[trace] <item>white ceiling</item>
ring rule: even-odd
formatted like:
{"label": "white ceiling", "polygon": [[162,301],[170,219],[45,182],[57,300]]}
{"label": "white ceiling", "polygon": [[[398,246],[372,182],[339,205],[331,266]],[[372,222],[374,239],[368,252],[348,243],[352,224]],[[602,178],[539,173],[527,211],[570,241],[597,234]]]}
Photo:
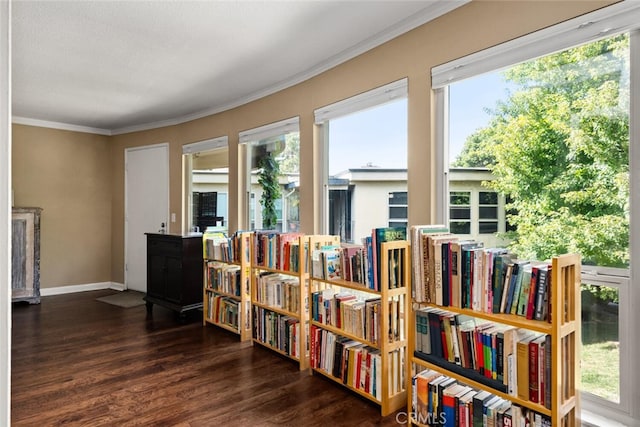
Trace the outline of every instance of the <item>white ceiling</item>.
{"label": "white ceiling", "polygon": [[88,130],[98,133],[113,134],[183,122],[237,106],[305,80],[463,4],[468,0],[408,1],[355,0],[349,1],[241,1],[29,1],[14,0],[12,4],[12,105],[14,122],[31,123]]}

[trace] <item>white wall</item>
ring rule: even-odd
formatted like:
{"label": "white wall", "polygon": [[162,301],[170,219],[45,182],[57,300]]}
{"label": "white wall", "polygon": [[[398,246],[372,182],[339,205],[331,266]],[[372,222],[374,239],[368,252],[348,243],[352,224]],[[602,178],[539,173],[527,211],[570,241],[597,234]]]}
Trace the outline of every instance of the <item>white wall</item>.
{"label": "white wall", "polygon": [[355,186],[353,194],[352,205],[352,221],[354,221],[354,226],[352,233],[354,242],[359,243],[363,237],[370,236],[372,229],[382,227],[388,226],[389,216],[389,212],[388,201],[390,192],[396,192],[407,191],[407,187],[406,182],[400,181],[391,181],[387,182],[375,181],[367,182],[363,181],[352,182]]}
{"label": "white wall", "polygon": [[0,425],[10,426],[10,403],[11,307],[10,288],[9,284],[11,280],[10,244],[11,174],[11,36],[11,1],[0,1],[0,315],[3,319],[0,319]]}

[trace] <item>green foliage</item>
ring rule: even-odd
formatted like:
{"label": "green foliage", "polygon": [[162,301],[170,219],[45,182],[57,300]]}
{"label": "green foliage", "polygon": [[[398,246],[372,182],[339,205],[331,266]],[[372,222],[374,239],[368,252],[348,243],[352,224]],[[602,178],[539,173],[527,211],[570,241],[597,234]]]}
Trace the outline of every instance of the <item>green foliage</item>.
{"label": "green foliage", "polygon": [[260,201],[262,208],[262,214],[263,228],[270,229],[274,228],[277,224],[277,216],[275,202],[281,197],[281,193],[279,181],[280,170],[279,163],[276,159],[272,151],[267,151],[259,160],[258,165],[260,169],[258,182],[261,186],[263,191]]}
{"label": "green foliage", "polygon": [[508,219],[516,227],[511,248],[523,258],[545,259],[563,252],[579,252],[586,263],[604,266],[626,267],[629,262],[629,112],[628,39],[625,35],[613,38],[599,41],[518,65],[504,72],[505,79],[516,87],[507,100],[498,104],[487,127],[479,130],[468,138],[463,151],[453,166],[490,166],[496,179],[487,185],[511,198],[512,202],[507,208],[518,212]]}
{"label": "green foliage", "polygon": [[300,142],[299,133],[290,133],[285,136],[285,146],[283,152],[278,158],[280,165],[280,171],[283,173],[293,173],[291,174],[299,173],[300,167]]}

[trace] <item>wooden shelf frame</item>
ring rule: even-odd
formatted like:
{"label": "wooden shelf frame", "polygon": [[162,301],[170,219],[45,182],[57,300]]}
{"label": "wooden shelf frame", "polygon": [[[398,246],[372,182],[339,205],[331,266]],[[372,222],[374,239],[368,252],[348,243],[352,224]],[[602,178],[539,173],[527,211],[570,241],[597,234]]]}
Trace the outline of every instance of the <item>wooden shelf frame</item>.
{"label": "wooden shelf frame", "polygon": [[[415,373],[414,367],[418,366],[440,372],[476,389],[489,391],[495,395],[521,406],[550,417],[553,426],[578,427],[580,418],[579,391],[576,384],[579,376],[580,353],[580,280],[581,256],[576,254],[566,254],[552,258],[552,301],[551,322],[536,321],[528,320],[520,316],[509,314],[494,314],[427,303],[412,303],[409,313],[409,347],[411,351],[410,366],[407,377],[407,388],[408,392],[407,409],[410,415],[412,410],[412,378]],[[416,341],[415,330],[415,310],[417,306],[439,307],[443,310],[459,314],[463,314],[490,321],[546,334],[551,336],[551,354],[552,358],[551,369],[551,410],[539,404],[494,389],[469,378],[413,356]],[[409,425],[424,426],[413,417],[409,417]]]}
{"label": "wooden shelf frame", "polygon": [[[341,279],[330,280],[314,277],[309,277],[309,303],[311,308],[312,292],[330,287],[353,290],[359,292],[381,297],[381,311],[378,334],[380,343],[375,343],[339,328],[311,320],[310,324],[338,335],[351,339],[380,350],[381,358],[381,393],[379,399],[368,393],[344,383],[339,379],[322,369],[312,368],[311,373],[317,372],[352,391],[380,405],[382,416],[386,416],[406,405],[407,393],[406,381],[400,385],[398,392],[393,393],[390,377],[393,366],[391,358],[392,352],[401,351],[405,354],[403,360],[399,360],[398,373],[398,381],[403,374],[406,380],[409,355],[408,350],[408,334],[406,317],[409,310],[410,274],[410,253],[408,241],[382,242],[380,259],[381,277],[380,290],[369,289],[361,283],[351,282]],[[393,250],[405,251],[403,258],[405,262],[402,270],[401,287],[389,289],[388,281],[389,273],[389,253]],[[398,328],[402,329],[399,340],[389,341],[387,332],[390,328],[389,317],[389,302],[393,299],[398,299],[401,312],[404,316],[404,322],[400,322]]]}
{"label": "wooden shelf frame", "polygon": [[[224,261],[213,259],[204,259],[203,268],[203,325],[211,324],[240,335],[240,341],[250,341],[252,328],[251,323],[252,314],[251,303],[251,280],[250,269],[252,232],[241,232],[236,234],[233,238],[238,240],[237,244],[240,245],[239,253],[241,258],[237,261]],[[209,260],[215,262],[222,264],[240,266],[241,295],[234,295],[220,290],[214,289],[209,286],[208,264]],[[229,325],[211,319],[208,301],[210,293],[231,298],[238,301],[238,327],[237,329]]]}
{"label": "wooden shelf frame", "polygon": [[[311,236],[301,235],[298,239],[298,256],[299,262],[298,271],[292,271],[272,268],[255,264],[253,253],[251,257],[252,262],[251,269],[251,304],[255,306],[272,312],[291,317],[297,318],[299,322],[298,347],[299,357],[293,356],[256,338],[256,334],[253,330],[252,341],[261,345],[298,362],[300,371],[309,369],[309,340],[308,333],[309,329],[308,276],[309,255],[311,246],[311,241],[318,242],[322,241],[322,236]],[[261,272],[265,272],[284,275],[298,278],[300,289],[299,288],[298,312],[293,312],[258,301],[257,296],[257,284],[258,276]],[[255,234],[251,246],[255,251]]]}

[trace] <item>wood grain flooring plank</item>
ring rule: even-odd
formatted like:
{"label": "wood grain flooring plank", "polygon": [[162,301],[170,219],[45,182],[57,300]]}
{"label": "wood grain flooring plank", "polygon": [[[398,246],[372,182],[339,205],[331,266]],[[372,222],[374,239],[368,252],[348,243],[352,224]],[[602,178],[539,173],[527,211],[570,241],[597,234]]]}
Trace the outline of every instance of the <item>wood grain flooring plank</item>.
{"label": "wood grain flooring plank", "polygon": [[13,304],[11,417],[13,426],[177,426],[182,427],[239,426],[398,426],[395,414],[381,418],[379,406],[337,385],[321,376],[299,371],[297,364],[260,346],[240,343],[236,335],[210,325],[203,326],[198,312],[183,324],[172,312],[156,306],[149,317],[144,306],[123,308],[99,302],[96,298],[114,293],[108,290],[42,297],[41,305]]}

